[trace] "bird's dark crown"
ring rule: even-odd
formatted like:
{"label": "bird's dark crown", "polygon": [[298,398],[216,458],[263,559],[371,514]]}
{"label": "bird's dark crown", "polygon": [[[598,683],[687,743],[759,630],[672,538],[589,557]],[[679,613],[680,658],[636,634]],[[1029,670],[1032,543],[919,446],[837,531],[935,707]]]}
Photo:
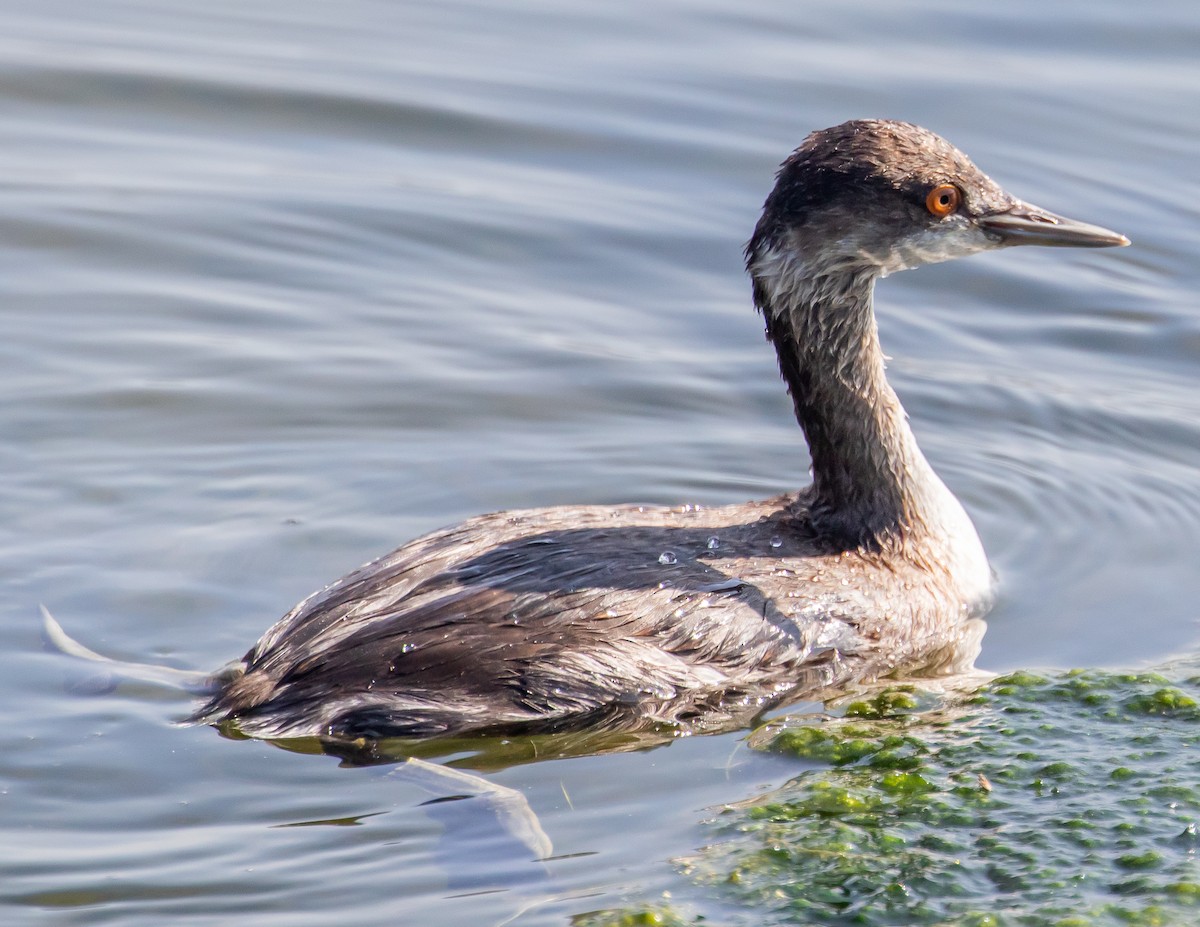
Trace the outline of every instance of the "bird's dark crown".
{"label": "bird's dark crown", "polygon": [[912,124],[891,120],[863,119],[814,132],[782,163],[747,252],[748,259],[767,245],[780,242],[786,230],[800,230],[819,217],[829,217],[831,233],[837,234],[839,212],[846,222],[873,224],[884,235],[890,227],[897,236],[937,222],[923,205],[930,190],[939,184],[953,184],[962,192],[964,213],[974,215],[1002,210],[1014,201],[961,151],[931,131]]}

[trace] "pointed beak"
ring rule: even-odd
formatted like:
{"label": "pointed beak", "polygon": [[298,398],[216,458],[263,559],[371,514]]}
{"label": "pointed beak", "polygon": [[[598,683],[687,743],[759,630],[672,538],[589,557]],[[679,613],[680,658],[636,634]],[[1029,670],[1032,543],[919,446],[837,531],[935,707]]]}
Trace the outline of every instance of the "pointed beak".
{"label": "pointed beak", "polygon": [[1001,245],[1030,245],[1097,248],[1102,247],[1127,246],[1131,243],[1125,236],[1102,227],[1066,218],[1018,200],[1013,206],[1000,212],[980,216],[975,220],[978,226]]}

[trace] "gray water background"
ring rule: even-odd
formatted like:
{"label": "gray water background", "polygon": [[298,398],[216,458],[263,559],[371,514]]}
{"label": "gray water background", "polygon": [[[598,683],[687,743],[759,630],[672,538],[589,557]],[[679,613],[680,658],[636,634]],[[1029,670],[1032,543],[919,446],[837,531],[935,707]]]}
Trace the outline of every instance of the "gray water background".
{"label": "gray water background", "polygon": [[8,0],[0,5],[0,769],[0,921],[6,924],[493,924],[565,924],[576,913],[683,889],[669,861],[696,847],[707,810],[789,776],[785,761],[747,753],[738,734],[682,741],[655,751],[520,765],[489,776],[526,794],[559,855],[534,864],[469,801],[425,808],[429,795],[400,776],[175,726],[189,700],[146,684],[93,693],[79,665],[41,649],[36,608],[43,601],[88,645],[123,658],[210,669],[241,653],[272,620],[309,592],[406,539],[480,511],[564,502],[718,503],[762,496],[804,483],[808,461],[741,270],[740,253],[778,163],[810,130],[866,114],[911,119],[946,135],[1019,197],[1127,233],[1136,245],[1118,252],[1010,251],[891,277],[879,286],[880,324],[892,375],[928,457],[973,514],[1003,584],[979,661],[982,667],[1135,666],[1195,650],[1200,583],[1200,394],[1199,390],[1200,8],[1190,2],[967,5],[947,2],[382,3]]}

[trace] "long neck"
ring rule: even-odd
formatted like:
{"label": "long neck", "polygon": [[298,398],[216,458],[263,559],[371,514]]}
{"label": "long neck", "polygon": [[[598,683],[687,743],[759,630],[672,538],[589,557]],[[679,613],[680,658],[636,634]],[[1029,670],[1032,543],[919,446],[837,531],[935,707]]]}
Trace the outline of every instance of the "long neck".
{"label": "long neck", "polygon": [[874,269],[814,275],[766,261],[754,269],[756,298],[762,311],[800,423],[810,447],[813,472],[811,516],[816,529],[842,544],[875,546],[889,539],[903,540],[935,525],[948,493],[919,450],[899,400],[887,381],[872,304],[875,275]]}

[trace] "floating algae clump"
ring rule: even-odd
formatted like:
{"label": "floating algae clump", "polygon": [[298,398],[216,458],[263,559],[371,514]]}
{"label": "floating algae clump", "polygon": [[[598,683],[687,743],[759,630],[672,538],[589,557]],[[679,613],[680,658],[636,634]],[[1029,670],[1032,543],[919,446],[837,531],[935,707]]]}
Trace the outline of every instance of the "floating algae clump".
{"label": "floating algae clump", "polygon": [[[798,720],[758,735],[765,748],[819,764],[772,793],[724,810],[713,822],[713,843],[680,866],[721,912],[714,916],[696,915],[688,923],[778,925],[962,925],[966,927],[1081,927],[1087,925],[1192,925],[1200,922],[1200,750],[1200,679],[1079,670],[1049,677],[1022,673],[996,679],[973,694],[921,711],[906,689],[853,703],[842,717]],[[693,898],[692,910],[705,910],[704,900]]]}
{"label": "floating algae clump", "polygon": [[648,907],[644,909],[633,909],[625,911],[598,912],[580,915],[572,919],[572,927],[690,927],[693,922],[662,907]]}

